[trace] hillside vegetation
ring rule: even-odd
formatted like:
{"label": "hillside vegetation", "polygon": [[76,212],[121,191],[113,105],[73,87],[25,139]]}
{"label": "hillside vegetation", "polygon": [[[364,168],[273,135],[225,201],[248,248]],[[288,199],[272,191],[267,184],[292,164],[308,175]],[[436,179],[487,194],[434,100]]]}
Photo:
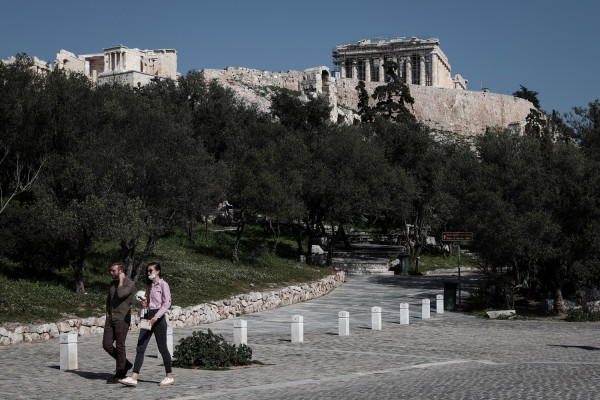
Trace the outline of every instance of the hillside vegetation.
{"label": "hillside vegetation", "polygon": [[[327,235],[326,224],[338,229],[348,225],[379,232],[400,231],[413,261],[421,256],[427,235],[440,239],[442,231],[473,231],[472,251],[478,254],[492,281],[506,282],[495,287],[519,286],[523,295],[532,298],[554,298],[560,307],[562,297],[585,298],[600,281],[600,112],[600,102],[595,101],[564,116],[532,109],[523,135],[492,129],[470,141],[436,141],[430,129],[417,122],[409,110],[414,101],[407,87],[398,79],[396,63],[385,63],[389,82],[370,97],[358,84],[359,110],[364,122],[356,126],[336,125],[329,121],[330,106],[326,100],[311,92],[304,98],[283,89],[273,95],[270,113],[261,112],[239,100],[232,92],[191,72],[174,82],[156,80],[140,89],[117,84],[95,86],[84,76],[56,70],[40,76],[31,70],[31,59],[20,55],[14,64],[0,66],[0,276],[8,295],[2,302],[4,309],[28,308],[13,300],[23,296],[56,298],[55,309],[74,299],[65,313],[76,313],[80,304],[98,304],[98,299],[85,300],[101,293],[106,284],[103,271],[109,261],[124,260],[129,276],[139,281],[149,260],[164,257],[166,268],[180,269],[171,278],[195,301],[255,285],[283,284],[288,278],[268,266],[294,261]],[[235,209],[227,221],[236,231],[212,236],[202,228],[226,199]],[[188,290],[203,284],[186,280],[188,274],[201,272],[216,284],[202,291]],[[46,287],[56,295],[46,295],[36,289]],[[29,312],[36,312],[36,302],[29,302]]]}

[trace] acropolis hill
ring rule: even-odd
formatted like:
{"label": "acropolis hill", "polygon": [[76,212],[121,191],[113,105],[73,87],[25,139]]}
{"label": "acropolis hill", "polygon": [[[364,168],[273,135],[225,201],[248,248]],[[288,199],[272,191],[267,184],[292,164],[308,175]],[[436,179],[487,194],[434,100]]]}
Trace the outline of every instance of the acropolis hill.
{"label": "acropolis hill", "polygon": [[[435,130],[452,132],[469,136],[483,134],[488,127],[519,127],[534,106],[531,102],[520,98],[483,91],[467,91],[467,81],[460,75],[452,76],[450,62],[440,48],[438,39],[413,39],[402,38],[375,41],[364,40],[351,44],[337,46],[333,53],[333,71],[324,65],[300,71],[273,72],[237,67],[228,67],[222,70],[206,69],[199,70],[206,80],[215,80],[234,91],[244,100],[255,104],[264,111],[268,111],[273,87],[284,88],[300,92],[302,96],[324,95],[333,107],[331,114],[332,121],[340,123],[357,123],[360,119],[356,112],[358,101],[356,86],[360,80],[364,81],[370,95],[377,86],[385,84],[383,61],[388,60],[398,62],[400,79],[408,86],[415,101],[412,110],[417,119]],[[155,77],[174,79],[179,75],[177,71],[177,53],[174,49],[139,50],[120,45],[103,49],[102,53],[78,55],[62,50],[57,55],[54,67],[84,74],[95,82],[118,82],[137,86],[146,84]],[[42,61],[35,59],[35,69],[41,72],[51,67]]]}

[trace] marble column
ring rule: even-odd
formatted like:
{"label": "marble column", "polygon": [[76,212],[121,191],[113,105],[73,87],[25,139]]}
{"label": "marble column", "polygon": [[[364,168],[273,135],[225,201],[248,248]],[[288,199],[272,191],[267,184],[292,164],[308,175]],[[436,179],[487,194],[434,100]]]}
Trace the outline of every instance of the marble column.
{"label": "marble column", "polygon": [[341,78],[345,78],[346,76],[346,70],[345,61],[341,61],[343,62],[340,62],[340,76]]}
{"label": "marble column", "polygon": [[426,73],[425,60],[424,56],[420,56],[420,77],[419,81],[421,86],[425,86],[426,84]]}
{"label": "marble column", "polygon": [[[391,61],[397,64],[395,65],[398,65],[398,58],[396,57],[391,57],[390,60]],[[395,72],[398,74],[398,71]]]}
{"label": "marble column", "polygon": [[431,84],[434,88],[439,86],[438,79],[438,62],[437,55],[434,51],[430,54],[431,56],[431,75],[432,73],[431,80]]}
{"label": "marble column", "polygon": [[412,84],[412,61],[410,56],[409,56],[405,59],[406,67],[406,84]]}
{"label": "marble column", "polygon": [[364,79],[365,82],[371,82],[371,60],[367,58],[364,61],[365,74]]}
{"label": "marble column", "polygon": [[383,65],[384,63],[384,57],[381,57],[379,60],[379,82],[384,82],[385,80],[385,73]]}
{"label": "marble column", "polygon": [[353,80],[357,80],[358,76],[358,68],[357,66],[358,64],[356,59],[353,59],[352,62],[352,77],[351,77]]}

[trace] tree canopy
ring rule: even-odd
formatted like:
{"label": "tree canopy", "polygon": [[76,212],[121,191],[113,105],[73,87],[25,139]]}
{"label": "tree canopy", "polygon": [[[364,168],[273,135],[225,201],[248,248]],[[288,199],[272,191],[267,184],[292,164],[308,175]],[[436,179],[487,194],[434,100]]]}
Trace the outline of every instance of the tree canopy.
{"label": "tree canopy", "polygon": [[330,107],[325,98],[282,90],[273,95],[271,112],[265,114],[239,100],[232,91],[191,72],[176,82],[156,80],[141,88],[118,85],[94,85],[84,76],[56,70],[43,75],[34,74],[25,55],[13,65],[0,64],[0,262],[19,266],[22,276],[51,274],[54,269],[71,268],[75,277],[75,290],[85,291],[85,268],[94,249],[107,243],[116,243],[129,275],[138,279],[145,260],[151,256],[157,241],[176,229],[187,229],[189,242],[194,244],[194,229],[225,199],[236,209],[237,239],[230,257],[236,263],[246,250],[238,247],[247,222],[264,226],[266,249],[277,254],[281,226],[293,227],[298,233],[298,251],[302,253],[303,234],[316,238],[326,234],[326,224],[339,229],[345,225],[402,232],[416,261],[428,235],[439,237],[444,230],[474,231],[473,249],[478,252],[487,270],[526,288],[532,296],[562,297],[600,280],[600,202],[599,148],[600,106],[597,99],[563,117],[554,111],[547,115],[540,110],[536,93],[522,87],[515,95],[529,99],[538,108],[529,115],[524,135],[493,129],[475,139],[442,141],[408,111],[414,100],[397,75],[397,63],[384,64],[389,82],[378,87],[369,99],[364,83],[357,86],[363,123],[355,127],[330,123]]}
{"label": "tree canopy", "polygon": [[540,104],[538,97],[539,92],[529,90],[525,86],[521,85],[520,84],[520,89],[512,93],[513,96],[524,99],[529,101],[533,104],[535,108],[539,110],[541,109]]}

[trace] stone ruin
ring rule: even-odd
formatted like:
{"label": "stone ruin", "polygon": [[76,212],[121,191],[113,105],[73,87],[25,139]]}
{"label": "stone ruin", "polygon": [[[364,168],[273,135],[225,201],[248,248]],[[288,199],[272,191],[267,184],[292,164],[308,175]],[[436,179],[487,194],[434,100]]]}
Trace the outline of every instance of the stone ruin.
{"label": "stone ruin", "polygon": [[120,45],[103,49],[103,53],[77,55],[62,49],[57,55],[54,64],[55,68],[82,73],[94,82],[103,83],[111,83],[115,82],[135,86],[145,85],[152,79],[157,77],[162,78],[176,79],[179,75],[177,71],[177,52],[173,49],[141,50],[136,48],[131,49],[121,44]]}
{"label": "stone ruin", "polygon": [[399,64],[399,76],[403,83],[407,84],[415,101],[411,111],[419,121],[439,132],[453,132],[467,136],[481,135],[490,127],[510,128],[522,132],[526,117],[534,107],[531,102],[513,96],[491,93],[487,90],[479,92],[467,90],[467,81],[458,74],[452,77],[448,59],[439,46],[439,39],[418,39],[413,37],[409,40],[399,39],[373,42],[369,40],[362,40],[354,44],[337,46],[333,53],[334,71],[325,66],[310,68],[303,71],[271,72],[245,68],[228,67],[223,70],[205,69],[200,71],[207,81],[213,79],[235,91],[241,98],[256,105],[263,111],[269,112],[272,87],[283,88],[300,92],[303,97],[322,95],[327,98],[332,107],[331,120],[336,123],[355,124],[360,123],[360,117],[357,113],[358,95],[356,88],[360,79],[364,81],[368,93],[372,94],[375,88],[386,83],[383,68],[384,60],[393,60]]}
{"label": "stone ruin", "polygon": [[351,44],[337,46],[333,53],[334,64],[337,68],[336,77],[373,82],[385,83],[386,79],[383,66],[384,62],[389,60],[397,63],[399,68],[398,75],[401,81],[406,84],[466,90],[467,81],[457,74],[453,79],[451,75],[451,68],[448,59],[439,46],[439,39],[420,39],[413,37],[409,40],[398,38],[387,41],[383,40],[372,41],[367,39]]}
{"label": "stone ruin", "polygon": [[[300,71],[274,72],[238,67],[228,67],[222,70],[212,69],[203,69],[199,71],[207,81],[215,80],[234,91],[242,99],[257,106],[260,111],[270,112],[270,99],[277,87],[299,92],[302,99],[320,95],[325,97],[332,106],[330,118],[333,122],[343,124],[356,124],[361,121],[357,112],[358,98],[356,87],[361,79],[365,82],[367,93],[372,94],[375,88],[386,83],[382,64],[386,60],[393,60],[399,64],[399,77],[408,86],[415,101],[411,110],[417,119],[437,132],[452,132],[467,136],[481,135],[490,127],[510,128],[522,132],[525,119],[534,105],[529,101],[511,96],[491,93],[487,90],[479,92],[467,90],[467,81],[458,74],[453,77],[448,59],[440,48],[438,39],[419,39],[414,37],[408,40],[401,38],[388,40],[362,40],[356,43],[337,46],[333,53],[333,71],[324,65]],[[181,75],[177,72],[177,51],[172,49],[144,50],[120,45],[103,49],[103,53],[76,55],[63,49],[58,53],[53,67],[81,73],[98,83],[115,82],[137,86],[145,85],[155,78],[174,79]],[[35,70],[41,73],[51,70],[51,65],[35,58]],[[6,62],[15,62],[13,57]]]}

